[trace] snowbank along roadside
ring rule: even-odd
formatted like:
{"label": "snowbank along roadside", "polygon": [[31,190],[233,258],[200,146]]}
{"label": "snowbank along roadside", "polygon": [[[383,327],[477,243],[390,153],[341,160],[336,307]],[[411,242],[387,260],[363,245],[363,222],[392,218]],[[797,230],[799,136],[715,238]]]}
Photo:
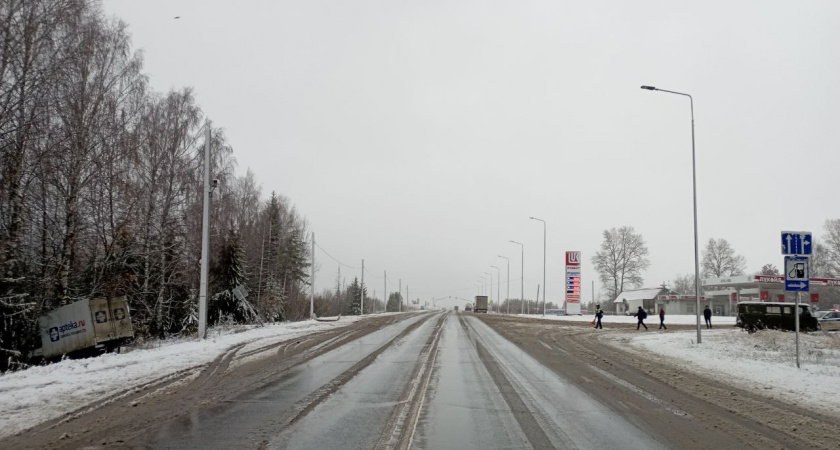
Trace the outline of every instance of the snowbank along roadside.
{"label": "snowbank along roadside", "polygon": [[840,383],[840,333],[800,333],[800,370],[795,366],[795,333],[767,330],[749,334],[739,329],[722,329],[717,330],[704,330],[702,345],[695,345],[695,331],[687,331],[652,333],[633,333],[623,332],[610,335],[602,335],[603,342],[626,349],[628,344],[635,348],[652,352],[670,360],[676,367],[715,379],[723,380],[736,386],[786,403],[804,405],[829,415],[840,417],[840,396],[836,395],[836,390]]}

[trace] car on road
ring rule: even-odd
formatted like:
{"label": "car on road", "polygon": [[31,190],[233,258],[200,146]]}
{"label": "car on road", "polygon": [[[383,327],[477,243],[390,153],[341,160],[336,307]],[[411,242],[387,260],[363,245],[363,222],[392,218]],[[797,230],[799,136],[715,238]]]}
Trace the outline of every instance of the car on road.
{"label": "car on road", "polygon": [[830,311],[821,311],[817,313],[817,319],[822,329],[826,331],[840,331],[840,310],[834,310]]}
{"label": "car on road", "polygon": [[472,312],[472,308],[471,304],[467,303],[465,307],[465,312]]}

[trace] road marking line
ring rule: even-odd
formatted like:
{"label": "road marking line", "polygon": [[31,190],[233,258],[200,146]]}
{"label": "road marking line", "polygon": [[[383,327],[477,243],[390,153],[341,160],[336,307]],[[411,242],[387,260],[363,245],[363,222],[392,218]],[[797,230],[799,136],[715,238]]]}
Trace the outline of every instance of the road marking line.
{"label": "road marking line", "polygon": [[691,417],[691,415],[684,411],[673,407],[657,397],[638,387],[601,369],[591,365],[588,366],[597,373],[605,378],[618,384],[632,391],[656,404],[662,406],[670,412],[678,416]]}
{"label": "road marking line", "polygon": [[581,375],[581,378],[585,381],[589,383],[593,383],[593,380],[592,380],[585,376]]}
{"label": "road marking line", "polygon": [[538,339],[538,342],[548,349],[550,350],[554,350],[558,352],[563,354],[568,355],[567,351],[563,349],[558,347],[558,348],[553,347]]}

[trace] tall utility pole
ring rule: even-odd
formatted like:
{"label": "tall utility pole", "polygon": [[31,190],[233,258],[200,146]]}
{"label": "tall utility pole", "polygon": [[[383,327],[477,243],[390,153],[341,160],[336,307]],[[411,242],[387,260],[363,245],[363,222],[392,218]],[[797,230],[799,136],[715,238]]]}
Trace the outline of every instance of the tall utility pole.
{"label": "tall utility pole", "polygon": [[315,235],[313,230],[311,237],[312,237],[311,260],[311,284],[310,307],[310,319],[314,319],[314,307],[315,285]]}
{"label": "tall utility pole", "polygon": [[[262,284],[263,266],[265,245],[266,237],[264,233],[262,241],[260,264],[259,272],[258,285],[257,302],[258,308],[261,304],[261,290]],[[269,220],[269,224],[268,237],[270,239],[273,224],[271,220]],[[339,270],[340,272],[340,265]],[[314,255],[314,249],[313,252]]]}
{"label": "tall utility pole", "polygon": [[[544,233],[544,249],[543,280],[543,284],[541,285],[546,286],[546,231],[547,225],[545,220],[535,217],[530,217],[530,219],[539,221],[543,223]],[[545,316],[546,300],[546,294],[547,288],[543,287],[543,308],[542,315]],[[539,298],[536,298],[537,302],[539,302]]]}
{"label": "tall utility pole", "polygon": [[360,315],[364,315],[364,259],[362,259],[361,268],[361,274],[360,295]]}
{"label": "tall utility pole", "polygon": [[383,308],[384,308],[383,312],[387,312],[387,308],[388,296],[389,296],[387,288],[387,270],[383,271],[384,275],[383,290],[385,299]]}
{"label": "tall utility pole", "polygon": [[510,314],[510,262],[509,258],[504,256],[498,255],[499,258],[503,258],[506,260],[507,264],[507,291],[506,298],[507,314]]}
{"label": "tall utility pole", "polygon": [[488,292],[489,306],[489,310],[492,311],[492,288],[493,280],[492,273],[488,272],[484,272],[484,274],[488,275],[490,278],[490,282]]}
{"label": "tall utility pole", "polygon": [[409,287],[407,284],[406,289],[406,311],[410,311],[410,306],[409,291]]}
{"label": "tall utility pole", "polygon": [[209,227],[210,177],[210,145],[211,133],[210,122],[206,120],[205,128],[204,180],[203,210],[202,227],[202,239],[201,262],[200,286],[199,299],[199,338],[202,339],[206,338],[207,314],[207,292],[209,257]]}
{"label": "tall utility pole", "polygon": [[399,283],[398,287],[399,291],[398,296],[398,301],[399,305],[398,312],[402,312],[402,308],[401,289],[401,279],[399,279]]}
{"label": "tall utility pole", "polygon": [[501,269],[496,266],[492,265],[489,267],[497,269],[497,312],[499,312],[498,305],[499,307],[500,295],[500,270]]}
{"label": "tall utility pole", "polygon": [[510,240],[509,242],[520,245],[521,249],[521,314],[524,314],[525,309],[524,308],[524,244],[516,241]]}
{"label": "tall utility pole", "polygon": [[693,193],[694,231],[695,269],[695,287],[697,344],[701,344],[701,335],[700,284],[698,230],[697,205],[696,161],[695,142],[695,134],[693,106],[693,97],[686,93],[679,92],[660,89],[652,86],[641,86],[641,89],[669,93],[688,97],[690,101],[691,119],[692,157]]}

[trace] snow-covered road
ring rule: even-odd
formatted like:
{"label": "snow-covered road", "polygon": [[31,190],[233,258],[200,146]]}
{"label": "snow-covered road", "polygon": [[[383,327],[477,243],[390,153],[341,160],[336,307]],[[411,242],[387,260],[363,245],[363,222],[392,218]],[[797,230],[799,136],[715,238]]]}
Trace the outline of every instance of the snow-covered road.
{"label": "snow-covered road", "polygon": [[795,333],[767,330],[749,334],[739,329],[703,330],[702,345],[695,345],[695,331],[679,331],[664,333],[622,333],[606,336],[601,340],[625,348],[629,346],[651,352],[669,359],[678,369],[690,371],[718,379],[724,379],[738,387],[793,404],[804,404],[827,413],[839,414],[840,410],[840,396],[831,394],[840,384],[840,333],[800,333],[800,369],[795,366]]}

